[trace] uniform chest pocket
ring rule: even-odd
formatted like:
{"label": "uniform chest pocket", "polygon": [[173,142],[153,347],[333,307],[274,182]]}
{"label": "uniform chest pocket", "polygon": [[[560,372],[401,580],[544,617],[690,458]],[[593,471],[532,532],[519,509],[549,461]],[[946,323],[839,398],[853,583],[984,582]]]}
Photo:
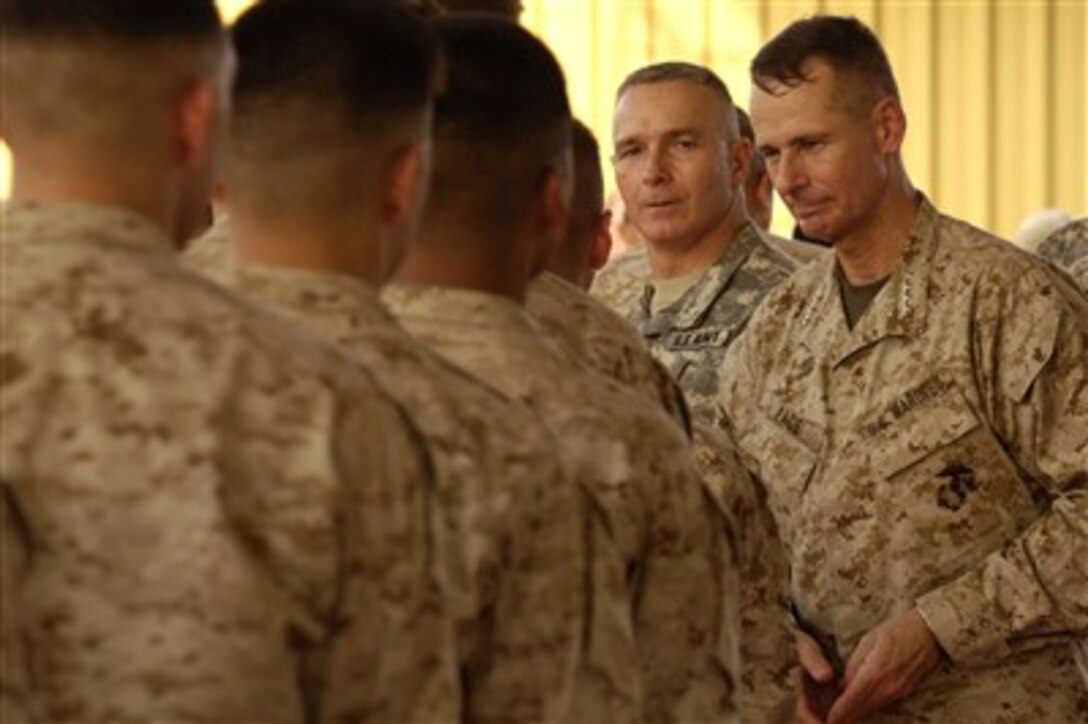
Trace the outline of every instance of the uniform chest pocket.
{"label": "uniform chest pocket", "polygon": [[842,470],[848,476],[868,479],[873,485],[873,504],[877,513],[873,522],[897,557],[927,562],[927,569],[938,578],[954,575],[972,565],[1028,525],[1039,514],[1031,495],[996,438],[953,384],[928,383],[902,395],[862,430],[856,460],[862,462],[861,469]]}

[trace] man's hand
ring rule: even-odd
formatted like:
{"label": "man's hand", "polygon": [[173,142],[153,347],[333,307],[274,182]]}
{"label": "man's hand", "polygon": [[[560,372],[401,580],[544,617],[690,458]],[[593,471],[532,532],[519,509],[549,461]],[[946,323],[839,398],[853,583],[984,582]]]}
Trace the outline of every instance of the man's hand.
{"label": "man's hand", "polygon": [[801,679],[797,699],[796,720],[797,724],[821,724],[833,703],[837,688],[831,664],[825,659],[817,642],[811,637],[803,632],[797,630],[796,637],[798,656],[801,667],[800,675]]}
{"label": "man's hand", "polygon": [[889,703],[912,694],[918,686],[939,664],[941,653],[939,645],[917,610],[912,609],[886,620],[863,636],[848,662],[842,685],[842,694],[832,708],[827,720],[828,724],[845,724],[858,721]]}

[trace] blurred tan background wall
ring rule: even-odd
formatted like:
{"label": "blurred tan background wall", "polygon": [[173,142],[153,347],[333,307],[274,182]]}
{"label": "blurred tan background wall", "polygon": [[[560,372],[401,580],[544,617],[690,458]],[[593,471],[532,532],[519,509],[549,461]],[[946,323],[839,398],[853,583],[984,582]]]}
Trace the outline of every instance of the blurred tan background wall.
{"label": "blurred tan background wall", "polygon": [[[1041,208],[1057,207],[1076,217],[1088,212],[1088,0],[877,0],[846,2],[827,0],[524,0],[522,23],[549,43],[565,67],[576,113],[595,130],[608,156],[614,90],[628,72],[644,64],[669,58],[708,64],[725,79],[738,102],[746,106],[749,86],[746,66],[763,41],[796,18],[819,12],[854,14],[874,28],[886,46],[899,80],[910,123],[905,152],[914,181],[946,210],[1008,237],[1024,217]],[[231,20],[251,2],[247,0],[220,0],[224,16]],[[7,193],[9,181],[7,152],[0,150],[0,196]],[[775,229],[786,231],[793,225],[783,207],[776,207]]]}

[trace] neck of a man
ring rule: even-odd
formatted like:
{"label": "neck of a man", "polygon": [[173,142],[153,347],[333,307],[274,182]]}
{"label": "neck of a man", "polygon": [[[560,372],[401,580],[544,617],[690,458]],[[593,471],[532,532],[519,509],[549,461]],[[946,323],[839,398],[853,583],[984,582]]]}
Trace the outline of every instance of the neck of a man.
{"label": "neck of a man", "polygon": [[[651,270],[651,274],[654,279],[668,279],[689,276],[705,271],[717,262],[749,222],[743,205],[736,202],[723,220],[708,233],[696,239],[680,241],[658,242],[647,240],[647,252]],[[739,193],[734,198],[739,199]]]}
{"label": "neck of a man", "polygon": [[920,197],[904,173],[889,186],[870,218],[856,230],[834,242],[833,247],[842,272],[847,282],[855,287],[865,285],[890,277],[907,245],[920,204]]}
{"label": "neck of a man", "polygon": [[233,208],[231,214],[232,234],[238,258],[249,263],[350,276],[376,286],[384,282],[380,246],[366,229],[355,223],[329,224],[313,221],[264,218],[243,209]]}
{"label": "neck of a man", "polygon": [[438,208],[428,210],[416,241],[411,244],[394,277],[395,282],[417,285],[461,289],[491,293],[524,303],[530,279],[522,245],[514,231],[502,239],[498,232],[471,225],[442,214]]}
{"label": "neck of a man", "polygon": [[177,243],[177,231],[174,216],[175,203],[168,174],[162,171],[158,172],[148,166],[85,162],[75,161],[75,154],[51,153],[44,157],[25,162],[16,157],[11,197],[13,201],[28,202],[75,202],[123,209],[144,216],[161,228],[168,238]]}

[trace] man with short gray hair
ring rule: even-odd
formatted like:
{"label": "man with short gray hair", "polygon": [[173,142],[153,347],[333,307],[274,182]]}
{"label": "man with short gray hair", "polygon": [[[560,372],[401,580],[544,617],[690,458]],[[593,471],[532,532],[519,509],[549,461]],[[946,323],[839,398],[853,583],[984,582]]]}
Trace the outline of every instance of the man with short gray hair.
{"label": "man with short gray hair", "polygon": [[713,401],[719,386],[718,369],[726,351],[764,295],[791,273],[796,264],[771,247],[763,232],[749,221],[743,192],[752,152],[751,145],[740,136],[734,105],[725,84],[708,68],[687,63],[671,62],[644,67],[630,74],[619,87],[614,116],[614,167],[618,186],[632,222],[646,239],[651,280],[626,316],[638,327],[651,349],[680,382],[696,415],[711,419],[717,416]]}

